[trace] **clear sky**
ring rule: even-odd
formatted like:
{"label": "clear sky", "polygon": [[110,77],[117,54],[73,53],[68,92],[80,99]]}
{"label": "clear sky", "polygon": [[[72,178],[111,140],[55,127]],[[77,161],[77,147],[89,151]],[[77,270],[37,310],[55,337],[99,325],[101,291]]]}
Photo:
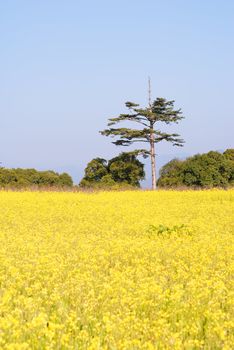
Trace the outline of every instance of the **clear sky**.
{"label": "clear sky", "polygon": [[71,172],[76,183],[82,176],[84,168],[88,161],[95,157],[109,158],[124,150],[111,144],[111,139],[102,136],[97,132],[106,127],[107,119],[125,111],[124,102],[128,100],[146,105],[147,101],[147,76],[151,76],[153,97],[163,97],[176,100],[175,106],[182,108],[185,118],[180,124],[171,127],[171,131],[180,133],[186,141],[184,148],[176,148],[162,142],[157,149],[159,165],[173,157],[180,157],[210,150],[222,150],[233,147],[234,115],[233,109],[234,89],[234,0],[228,0],[117,0],[92,0],[88,1],[72,0],[0,0],[0,160],[5,167],[34,167],[38,169],[51,169]]}

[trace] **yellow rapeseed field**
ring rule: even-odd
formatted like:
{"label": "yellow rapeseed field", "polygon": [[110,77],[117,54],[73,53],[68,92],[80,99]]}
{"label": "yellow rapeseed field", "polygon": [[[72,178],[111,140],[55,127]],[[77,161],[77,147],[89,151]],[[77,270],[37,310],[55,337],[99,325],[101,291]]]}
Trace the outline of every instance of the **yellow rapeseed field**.
{"label": "yellow rapeseed field", "polygon": [[234,191],[194,191],[127,192],[79,193],[23,192],[0,192],[0,349],[91,349],[127,349],[234,349],[234,246],[233,239],[234,207]]}

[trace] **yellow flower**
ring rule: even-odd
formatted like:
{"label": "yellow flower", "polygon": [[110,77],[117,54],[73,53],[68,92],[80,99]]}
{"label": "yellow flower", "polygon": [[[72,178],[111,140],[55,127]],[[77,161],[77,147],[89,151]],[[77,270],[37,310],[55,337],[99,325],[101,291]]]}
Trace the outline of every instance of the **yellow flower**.
{"label": "yellow flower", "polygon": [[233,215],[234,191],[209,191],[107,192],[90,194],[80,193],[26,192],[0,192],[0,349],[7,350],[48,349],[131,350],[176,349],[219,349],[232,350],[234,342],[234,295],[233,280],[234,266]]}

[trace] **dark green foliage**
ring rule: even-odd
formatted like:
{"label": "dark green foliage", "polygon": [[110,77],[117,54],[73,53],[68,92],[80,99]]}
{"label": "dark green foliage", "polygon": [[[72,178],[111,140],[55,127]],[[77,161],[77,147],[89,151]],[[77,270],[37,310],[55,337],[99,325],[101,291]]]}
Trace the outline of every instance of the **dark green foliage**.
{"label": "dark green foliage", "polygon": [[192,231],[185,225],[184,224],[180,225],[175,225],[171,227],[170,227],[160,224],[159,226],[151,225],[147,231],[149,238],[161,237],[164,238],[169,238],[173,236],[173,237],[190,236],[192,235]]}
{"label": "dark green foliage", "polygon": [[116,187],[118,185],[140,187],[140,180],[144,179],[145,174],[144,171],[144,164],[139,161],[136,157],[137,156],[135,152],[130,152],[128,153],[122,153],[118,156],[112,159],[108,162],[105,160],[100,158],[96,158],[89,162],[85,170],[85,175],[80,184],[81,187],[87,187],[91,188],[95,187],[102,188],[107,188]]}
{"label": "dark green foliage", "polygon": [[233,166],[234,162],[234,149],[228,149],[223,153],[226,158],[232,162],[231,165],[232,163],[231,170],[231,175],[229,181],[230,184],[233,185],[234,185],[234,164]]}
{"label": "dark green foliage", "polygon": [[[169,124],[174,123],[178,123],[183,117],[180,109],[174,109],[174,101],[168,101],[163,98],[158,98],[151,104],[150,91],[150,80],[149,83],[149,106],[144,108],[140,108],[138,104],[129,102],[124,103],[129,110],[129,113],[125,114],[121,114],[115,118],[110,118],[108,124],[109,128],[101,131],[101,134],[105,136],[110,136],[116,139],[112,143],[118,146],[129,146],[135,143],[143,143],[149,147],[139,150],[134,151],[140,153],[145,157],[150,156],[151,162],[152,185],[152,189],[156,190],[156,164],[155,159],[156,155],[155,146],[158,142],[164,141],[171,142],[175,146],[183,146],[184,140],[180,138],[178,134],[162,132],[159,128],[162,123]],[[140,128],[134,128],[122,127],[118,128],[112,127],[116,125],[116,124],[128,121],[134,122]]]}
{"label": "dark green foliage", "polygon": [[[163,141],[163,140],[168,141],[177,146],[183,146],[184,140],[180,139],[178,134],[170,134],[153,129],[156,122],[163,122],[167,124],[176,123],[183,118],[181,114],[181,110],[174,110],[174,101],[168,101],[163,98],[157,98],[148,108],[140,108],[138,104],[130,102],[125,103],[126,107],[130,110],[130,114],[120,114],[119,117],[109,119],[108,127],[123,121],[133,121],[143,126],[143,129],[123,128],[111,128],[101,131],[101,134],[106,136],[119,137],[113,144],[123,146],[128,146],[136,142],[142,142],[151,143],[149,142],[157,143]],[[147,149],[141,149],[141,153],[148,156],[151,152]]]}
{"label": "dark green foliage", "polygon": [[73,185],[73,181],[70,175],[66,173],[63,173],[59,175],[59,183],[61,186],[68,187],[72,187]]}
{"label": "dark green foliage", "polygon": [[108,166],[109,172],[112,176],[115,182],[124,182],[130,184],[130,185],[139,187],[140,185],[140,180],[144,179],[145,175],[144,168],[144,164],[139,161],[134,154],[128,153],[121,153],[120,155],[112,159],[108,162]]}
{"label": "dark green foliage", "polygon": [[34,169],[20,169],[22,168],[12,169],[0,168],[0,187],[10,187],[15,188],[30,187],[34,186],[39,187],[69,187],[73,186],[73,182],[71,177],[67,173],[59,174],[53,171],[38,171]]}
{"label": "dark green foliage", "polygon": [[80,183],[80,187],[87,188],[91,188],[97,184],[104,181],[105,182],[110,183],[111,179],[109,177],[107,166],[107,162],[105,159],[99,158],[95,158],[88,163],[86,168],[85,169],[85,175],[83,179],[82,179]]}
{"label": "dark green foliage", "polygon": [[159,187],[176,187],[181,185],[183,181],[182,177],[182,173],[183,161],[177,160],[179,159],[173,159],[162,167],[160,171],[160,177],[157,183]]}
{"label": "dark green foliage", "polygon": [[111,189],[115,187],[116,187],[117,184],[113,179],[111,175],[112,174],[107,174],[105,175],[97,181],[93,180],[88,180],[88,179],[84,177],[81,181],[79,185],[81,188],[86,189]]}
{"label": "dark green foliage", "polygon": [[234,149],[228,149],[223,153],[227,159],[234,161]]}
{"label": "dark green foliage", "polygon": [[102,177],[108,174],[107,166],[107,162],[105,159],[99,158],[95,158],[87,164],[87,166],[85,170],[85,175],[84,179],[90,182],[95,181],[100,181]]}
{"label": "dark green foliage", "polygon": [[226,187],[234,184],[234,169],[233,150],[226,150],[223,154],[218,152],[211,151],[205,154],[199,154],[182,161],[175,159],[166,164],[160,171],[160,177],[158,181],[158,186],[163,187],[177,187],[181,186],[196,187],[205,187],[209,188],[214,187]]}

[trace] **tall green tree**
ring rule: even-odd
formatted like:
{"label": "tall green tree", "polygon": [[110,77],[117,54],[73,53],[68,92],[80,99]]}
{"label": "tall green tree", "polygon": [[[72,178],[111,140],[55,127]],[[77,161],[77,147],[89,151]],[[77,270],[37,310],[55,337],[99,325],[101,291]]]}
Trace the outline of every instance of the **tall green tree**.
{"label": "tall green tree", "polygon": [[[135,154],[141,154],[145,157],[150,156],[151,161],[152,183],[152,189],[156,190],[156,172],[155,149],[155,144],[164,141],[170,142],[175,146],[183,146],[184,140],[177,134],[164,132],[159,129],[160,124],[163,123],[167,124],[178,123],[183,118],[181,109],[174,109],[174,101],[168,101],[163,98],[157,98],[151,104],[150,87],[150,80],[149,82],[149,102],[148,107],[142,108],[138,104],[131,102],[126,102],[125,105],[129,109],[129,113],[121,114],[117,117],[109,119],[108,128],[100,132],[103,136],[109,136],[118,138],[112,143],[118,146],[129,146],[135,143],[144,143],[148,144],[148,148],[141,149],[135,151]],[[130,121],[140,126],[140,128],[133,128],[127,127],[113,128],[113,126],[121,122],[125,122]]]}

